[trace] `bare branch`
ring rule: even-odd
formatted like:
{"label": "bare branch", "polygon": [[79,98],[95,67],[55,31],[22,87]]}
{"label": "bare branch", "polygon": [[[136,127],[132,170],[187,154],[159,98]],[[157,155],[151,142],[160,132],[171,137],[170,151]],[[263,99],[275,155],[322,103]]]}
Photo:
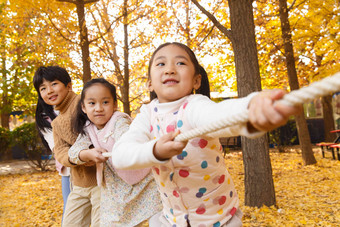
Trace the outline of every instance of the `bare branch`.
{"label": "bare branch", "polygon": [[216,25],[212,26],[210,30],[201,41],[199,44],[200,47],[203,42],[204,42],[206,38],[210,36],[211,33],[215,27],[215,26]]}
{"label": "bare branch", "polygon": [[71,0],[56,0],[59,2],[68,2],[74,4],[76,4],[76,1],[74,0],[75,1]]}
{"label": "bare branch", "polygon": [[98,0],[85,0],[84,3],[85,4],[94,3],[100,1]]}
{"label": "bare branch", "polygon": [[203,7],[199,4],[197,0],[192,0],[192,1],[201,11],[204,14],[208,17],[219,30],[231,40],[233,40],[233,38],[231,30],[225,27],[216,19],[214,15],[209,12]]}
{"label": "bare branch", "polygon": [[48,14],[48,18],[50,22],[52,25],[64,39],[74,44],[78,44],[79,43],[75,42],[72,40],[66,37],[62,32],[54,23],[52,20],[52,19],[49,15],[48,13],[47,16]]}

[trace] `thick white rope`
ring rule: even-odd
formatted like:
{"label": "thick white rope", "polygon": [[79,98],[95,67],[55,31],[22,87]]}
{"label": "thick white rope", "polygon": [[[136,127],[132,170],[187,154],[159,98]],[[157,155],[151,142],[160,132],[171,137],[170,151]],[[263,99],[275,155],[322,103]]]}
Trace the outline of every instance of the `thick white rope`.
{"label": "thick white rope", "polygon": [[[280,100],[277,102],[281,102],[287,105],[299,105],[314,100],[315,98],[330,95],[335,92],[340,91],[340,72],[311,84],[307,87],[302,88],[298,90],[295,90],[287,94]],[[214,122],[208,125],[196,128],[182,133],[175,137],[175,141],[185,141],[210,133],[236,125],[248,122],[248,109],[240,114],[234,115],[225,119]]]}

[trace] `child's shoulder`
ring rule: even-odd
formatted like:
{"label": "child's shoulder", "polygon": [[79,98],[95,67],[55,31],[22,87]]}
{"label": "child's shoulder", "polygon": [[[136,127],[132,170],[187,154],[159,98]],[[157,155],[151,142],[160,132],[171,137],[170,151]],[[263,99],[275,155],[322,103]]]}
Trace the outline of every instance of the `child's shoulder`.
{"label": "child's shoulder", "polygon": [[131,117],[126,113],[118,111],[115,111],[113,116],[111,116],[116,118],[116,120],[126,120],[131,121]]}

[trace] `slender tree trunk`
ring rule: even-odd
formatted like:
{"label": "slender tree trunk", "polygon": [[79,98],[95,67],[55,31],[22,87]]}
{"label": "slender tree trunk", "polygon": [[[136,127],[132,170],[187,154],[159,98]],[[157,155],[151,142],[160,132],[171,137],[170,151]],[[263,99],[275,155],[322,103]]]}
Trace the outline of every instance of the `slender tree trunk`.
{"label": "slender tree trunk", "polygon": [[127,6],[128,1],[124,0],[124,7],[123,11],[124,23],[124,86],[121,87],[123,88],[121,92],[123,103],[124,112],[130,115],[131,113],[130,109],[129,94],[129,52],[128,33],[128,14],[127,10],[128,4]]}
{"label": "slender tree trunk", "polygon": [[9,129],[9,115],[10,117],[9,113],[3,113],[2,111],[1,116],[1,127]]}
{"label": "slender tree trunk", "polygon": [[8,96],[7,74],[6,65],[6,54],[4,50],[3,50],[1,54],[1,66],[2,82],[1,86],[2,94],[0,106],[1,120],[1,125],[4,129],[5,128],[9,129],[9,124],[10,108],[10,104]]}
{"label": "slender tree trunk", "polygon": [[[336,138],[336,134],[335,133],[331,133],[329,132],[335,129],[335,126],[333,112],[332,101],[332,97],[330,94],[329,96],[325,96],[321,98],[323,114],[324,124],[324,137],[325,135],[324,141],[327,142],[333,142],[335,139]],[[316,63],[318,67],[321,67],[322,65],[323,56],[321,55],[316,55]]]}
{"label": "slender tree trunk", "polygon": [[89,46],[90,43],[88,39],[88,32],[86,24],[85,13],[85,5],[90,3],[94,3],[100,0],[58,0],[56,1],[62,2],[66,2],[71,3],[76,5],[78,19],[78,23],[80,35],[80,43],[82,55],[83,71],[83,82],[84,84],[91,79],[90,55]]}
{"label": "slender tree trunk", "polygon": [[324,122],[324,129],[325,139],[324,141],[328,142],[332,142],[335,140],[336,136],[336,134],[335,133],[331,133],[329,132],[335,129],[334,117],[333,116],[332,97],[331,95],[327,96],[322,97],[323,116]]}
{"label": "slender tree trunk", "polygon": [[185,6],[186,18],[185,26],[185,30],[186,42],[187,46],[191,48],[192,42],[191,43],[190,30],[190,5],[189,7],[190,2],[189,0],[185,0],[184,2]]}
{"label": "slender tree trunk", "polygon": [[[282,37],[284,42],[284,46],[289,82],[291,90],[299,89],[299,85],[298,80],[295,64],[294,52],[292,42],[290,24],[289,25],[288,15],[287,0],[279,0],[280,22],[281,20]],[[304,115],[300,115],[295,117],[298,133],[299,141],[301,146],[302,154],[303,161],[305,165],[314,164],[317,162],[314,156],[310,140],[310,136],[306,121]]]}
{"label": "slender tree trunk", "polygon": [[[261,91],[261,81],[259,69],[255,36],[252,2],[251,0],[229,0],[230,15],[232,36],[232,43],[234,51],[237,80],[237,85],[239,97],[243,97],[254,91]],[[245,172],[245,205],[250,206],[255,206],[259,207],[263,205],[271,206],[276,204],[274,185],[272,175],[272,169],[270,160],[267,136],[263,136],[257,139],[249,139],[242,136],[242,143],[243,157]]]}
{"label": "slender tree trunk", "polygon": [[88,32],[86,24],[85,15],[85,4],[83,0],[77,0],[76,3],[77,13],[78,17],[78,21],[80,33],[80,44],[82,53],[83,71],[83,82],[84,84],[91,79],[90,55],[89,48]]}

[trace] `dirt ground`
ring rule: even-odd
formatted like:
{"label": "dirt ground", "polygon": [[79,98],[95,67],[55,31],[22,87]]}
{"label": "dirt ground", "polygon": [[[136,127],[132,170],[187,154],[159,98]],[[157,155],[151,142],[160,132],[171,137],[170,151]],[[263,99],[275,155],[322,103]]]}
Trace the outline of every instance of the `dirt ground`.
{"label": "dirt ground", "polygon": [[[0,161],[0,175],[17,174],[30,173],[37,172],[39,171],[31,166],[30,165],[27,160],[10,160],[8,161]],[[55,162],[54,160],[50,160],[50,161],[48,164],[48,168],[54,170],[55,168]]]}

